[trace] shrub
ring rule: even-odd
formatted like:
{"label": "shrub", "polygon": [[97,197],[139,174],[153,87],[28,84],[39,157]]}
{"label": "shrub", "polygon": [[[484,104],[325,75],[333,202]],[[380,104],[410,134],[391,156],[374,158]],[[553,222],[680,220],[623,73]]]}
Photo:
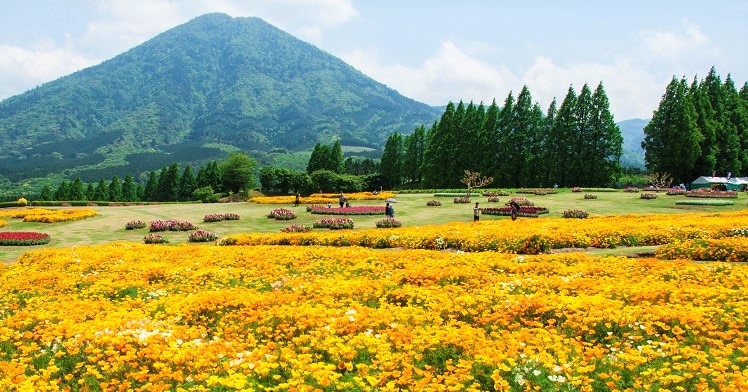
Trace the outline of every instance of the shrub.
{"label": "shrub", "polygon": [[168,240],[159,234],[150,233],[143,238],[145,244],[155,244],[168,243]]}
{"label": "shrub", "polygon": [[565,210],[562,215],[563,218],[571,218],[584,219],[588,217],[588,213],[584,211],[576,209],[572,210]]}
{"label": "shrub", "polygon": [[454,197],[453,201],[455,202],[453,203],[471,203],[470,198],[469,198],[465,196],[460,196],[462,197]]}
{"label": "shrub", "polygon": [[304,233],[308,232],[312,230],[312,228],[308,226],[297,224],[292,224],[285,227],[280,230],[281,232],[290,233]]}
{"label": "shrub", "polygon": [[21,246],[41,245],[49,243],[51,239],[49,235],[45,233],[35,232],[0,232],[0,245]]}
{"label": "shrub", "polygon": [[214,241],[218,238],[218,234],[203,230],[197,230],[197,231],[190,233],[188,237],[188,242],[205,242]]}
{"label": "shrub", "polygon": [[298,215],[294,212],[290,210],[283,208],[273,209],[270,213],[266,214],[268,218],[272,218],[276,220],[289,220],[296,219]]}
{"label": "shrub", "polygon": [[657,197],[657,194],[653,193],[641,193],[640,195],[640,199],[645,199],[649,200],[658,198]]}
{"label": "shrub", "polygon": [[386,218],[376,221],[376,224],[375,222],[377,228],[390,228],[401,227],[401,224],[402,225],[400,221],[394,218]]}
{"label": "shrub", "polygon": [[145,228],[146,224],[144,222],[137,220],[139,221],[131,221],[126,223],[125,225],[125,229],[127,230],[131,230]]}
{"label": "shrub", "polygon": [[584,199],[597,199],[597,196],[593,194],[585,194],[584,197]]}
{"label": "shrub", "polygon": [[428,206],[442,206],[442,203],[440,201],[432,199],[433,200],[428,200],[426,204]]}
{"label": "shrub", "polygon": [[631,193],[639,193],[639,188],[635,187],[626,187],[624,190],[624,192]]}

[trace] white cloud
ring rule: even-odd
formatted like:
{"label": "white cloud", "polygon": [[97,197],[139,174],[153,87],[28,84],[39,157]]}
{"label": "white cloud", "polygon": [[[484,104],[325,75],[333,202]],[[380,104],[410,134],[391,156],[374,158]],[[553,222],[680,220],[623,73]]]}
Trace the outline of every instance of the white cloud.
{"label": "white cloud", "polygon": [[683,18],[680,25],[676,28],[665,30],[642,30],[641,35],[646,46],[652,55],[669,60],[674,60],[695,52],[708,45],[710,41],[706,35],[701,30],[699,26],[691,22],[687,19]]}
{"label": "white cloud", "polygon": [[393,65],[383,65],[378,58],[378,52],[374,49],[353,51],[342,56],[344,60],[374,79],[385,84],[406,96],[433,105],[445,105],[450,101],[456,102],[460,100],[489,103],[498,95],[504,97],[512,87],[517,85],[517,79],[504,65],[493,65],[475,57],[469,55],[451,41],[444,41],[434,55],[426,60],[418,67],[411,67],[397,64]]}
{"label": "white cloud", "polygon": [[32,87],[55,79],[94,64],[100,60],[85,57],[68,48],[45,46],[35,49],[30,49],[7,45],[0,45],[0,99],[24,92]]}

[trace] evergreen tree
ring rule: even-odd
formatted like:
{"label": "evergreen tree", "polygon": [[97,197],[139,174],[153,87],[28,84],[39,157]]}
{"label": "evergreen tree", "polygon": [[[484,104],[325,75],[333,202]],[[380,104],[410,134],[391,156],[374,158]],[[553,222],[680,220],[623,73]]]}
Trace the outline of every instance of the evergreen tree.
{"label": "evergreen tree", "polygon": [[699,147],[701,152],[694,165],[694,171],[691,177],[695,179],[700,176],[707,175],[711,175],[716,166],[717,147],[716,138],[716,126],[714,118],[714,113],[710,102],[705,90],[700,87],[695,76],[688,93],[693,101],[697,116],[697,125],[702,136],[701,142]]}
{"label": "evergreen tree", "polygon": [[574,184],[574,179],[571,172],[572,166],[572,155],[575,154],[576,142],[573,138],[571,132],[577,122],[576,115],[576,108],[577,94],[570,85],[566,96],[562,102],[552,126],[548,138],[547,148],[549,177],[561,187],[578,186],[578,184]]}
{"label": "evergreen tree", "polygon": [[339,140],[336,140],[330,150],[329,163],[330,166],[327,169],[335,172],[339,174],[344,173],[344,159],[341,145]]}
{"label": "evergreen tree", "polygon": [[404,181],[412,183],[420,183],[423,177],[422,170],[424,156],[426,145],[426,132],[425,128],[422,124],[410,135],[406,136],[403,144],[405,151],[403,155],[402,166],[402,175]]}
{"label": "evergreen tree", "polygon": [[572,174],[572,183],[578,186],[595,186],[592,182],[590,170],[588,165],[591,158],[591,149],[589,137],[590,127],[593,121],[593,115],[594,111],[592,99],[592,92],[586,82],[581,89],[574,109],[575,113],[573,117],[575,121],[570,129],[571,142],[574,147],[573,154],[571,158],[570,170]]}
{"label": "evergreen tree", "polygon": [[138,201],[138,196],[136,192],[136,189],[133,178],[130,174],[127,174],[123,181],[122,186],[122,201],[129,202]]}
{"label": "evergreen tree", "polygon": [[551,131],[558,112],[557,103],[555,97],[554,97],[546,113],[543,123],[543,138],[542,157],[538,165],[541,169],[543,174],[542,182],[548,186],[557,185],[558,180],[551,177],[550,169],[555,163],[552,161],[551,154],[549,154],[549,148],[552,144],[551,135]]}
{"label": "evergreen tree", "polygon": [[122,192],[122,186],[118,176],[115,175],[112,179],[109,184],[109,200],[115,202],[122,201],[123,197]]}
{"label": "evergreen tree", "polygon": [[478,135],[481,148],[475,152],[476,154],[475,158],[478,165],[478,171],[488,176],[498,180],[499,167],[498,166],[499,157],[496,150],[499,139],[498,135],[500,110],[495,99],[486,111],[485,118],[483,122],[483,126]]}
{"label": "evergreen tree", "polygon": [[135,192],[136,198],[132,201],[141,201],[145,200],[145,189],[144,185],[140,182],[138,182],[137,185]]}
{"label": "evergreen tree", "polygon": [[330,170],[330,167],[333,166],[331,159],[331,154],[332,152],[330,147],[318,142],[315,146],[313,150],[307,165],[307,173],[311,174],[315,171],[322,170]]}
{"label": "evergreen tree", "polygon": [[51,201],[54,197],[49,186],[48,185],[44,185],[42,189],[41,193],[39,197],[39,200],[46,201]]}
{"label": "evergreen tree", "polygon": [[140,200],[151,201],[156,201],[158,196],[158,176],[155,171],[150,171],[149,176],[143,191],[143,195]]}
{"label": "evergreen tree", "polygon": [[159,175],[157,189],[157,201],[176,201],[179,193],[178,183],[179,179],[179,167],[176,162],[171,165],[162,169]]}
{"label": "evergreen tree", "polygon": [[732,173],[735,176],[742,176],[748,173],[748,102],[744,102],[739,93],[729,73],[724,84],[724,90],[726,95],[725,99],[726,121],[729,122],[730,126],[736,130],[736,136],[738,145],[737,152],[737,156],[739,168],[737,166]]}
{"label": "evergreen tree", "polygon": [[396,133],[388,137],[382,156],[380,163],[380,173],[382,177],[383,187],[387,189],[394,189],[401,184],[401,170],[402,148],[402,139],[400,134]]}
{"label": "evergreen tree", "polygon": [[715,169],[720,175],[725,175],[729,172],[738,172],[741,170],[739,156],[740,142],[738,138],[738,131],[729,119],[729,114],[726,109],[727,99],[725,89],[713,66],[700,87],[705,90],[710,102],[713,112],[714,117],[717,155]]}
{"label": "evergreen tree", "polygon": [[69,190],[70,186],[64,179],[60,184],[55,192],[54,197],[55,201],[63,201],[70,200],[70,194]]}
{"label": "evergreen tree", "polygon": [[652,119],[644,128],[645,137],[641,147],[645,150],[645,161],[648,171],[655,173],[667,173],[678,183],[691,181],[696,161],[701,154],[700,144],[703,139],[696,122],[697,114],[685,79],[678,80],[673,77],[666,90]]}
{"label": "evergreen tree", "polygon": [[601,81],[592,95],[593,112],[592,117],[592,122],[589,126],[590,135],[587,139],[589,162],[588,167],[591,186],[605,187],[613,185],[620,172],[620,160],[622,153],[623,138],[620,129],[616,124],[609,108],[609,101]]}
{"label": "evergreen tree", "polygon": [[515,126],[514,115],[515,98],[511,90],[504,101],[504,105],[499,112],[497,123],[495,147],[496,156],[494,170],[494,185],[501,187],[510,187],[515,186],[515,174],[512,173],[514,160],[518,159],[519,155],[517,148],[518,145],[512,137]]}
{"label": "evergreen tree", "polygon": [[109,201],[109,189],[108,185],[104,179],[102,178],[98,183],[95,188],[94,195],[94,201]]}
{"label": "evergreen tree", "polygon": [[217,161],[214,160],[209,163],[206,168],[206,177],[209,185],[215,192],[219,193],[224,190],[222,178],[222,174]]}
{"label": "evergreen tree", "polygon": [[182,174],[179,180],[179,195],[178,197],[180,201],[187,201],[192,199],[193,192],[197,189],[197,182],[190,165],[187,165],[183,170]]}
{"label": "evergreen tree", "polygon": [[78,176],[73,182],[70,187],[70,200],[81,201],[86,199],[85,191],[82,180]]}
{"label": "evergreen tree", "polygon": [[424,186],[432,188],[445,188],[458,187],[460,177],[456,177],[452,179],[448,178],[455,170],[452,165],[453,159],[456,154],[455,146],[457,136],[454,131],[455,125],[455,116],[456,110],[453,103],[449,102],[439,122],[434,124],[429,133],[429,141],[424,160]]}
{"label": "evergreen tree", "polygon": [[85,193],[86,200],[96,200],[94,199],[95,195],[95,188],[93,184],[92,183],[88,183]]}

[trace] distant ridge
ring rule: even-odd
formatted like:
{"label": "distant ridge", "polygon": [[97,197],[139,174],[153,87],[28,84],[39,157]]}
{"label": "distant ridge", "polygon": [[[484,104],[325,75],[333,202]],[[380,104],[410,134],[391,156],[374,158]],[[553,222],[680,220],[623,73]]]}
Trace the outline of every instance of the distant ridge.
{"label": "distant ridge", "polygon": [[345,145],[379,148],[392,132],[409,133],[419,125],[430,124],[440,116],[442,111],[406,97],[366,76],[337,58],[278,29],[258,18],[233,18],[223,14],[206,14],[169,30],[138,46],[100,64],[61,78],[0,102],[0,175],[14,181],[60,173],[90,181],[116,174],[135,173],[159,169],[166,163],[197,163],[219,158],[232,149],[266,151],[281,149],[292,151],[307,150],[319,141],[328,142],[338,138]]}

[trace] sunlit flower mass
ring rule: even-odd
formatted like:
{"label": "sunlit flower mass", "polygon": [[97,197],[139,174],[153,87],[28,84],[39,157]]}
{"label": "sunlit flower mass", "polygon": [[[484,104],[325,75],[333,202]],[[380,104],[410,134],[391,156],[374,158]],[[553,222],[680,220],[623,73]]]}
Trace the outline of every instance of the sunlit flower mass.
{"label": "sunlit flower mass", "polygon": [[[120,242],[103,245],[40,249],[24,253],[16,263],[0,266],[0,390],[37,391],[399,391],[673,391],[746,390],[748,386],[748,301],[745,286],[748,270],[744,263],[696,262],[681,256],[702,252],[701,241],[716,241],[725,255],[745,252],[745,215],[731,215],[732,230],[704,216],[703,235],[670,241],[661,256],[676,259],[595,257],[579,253],[527,255],[488,251],[464,252],[454,249],[370,249],[357,246],[242,246],[150,245]],[[691,220],[672,217],[633,218],[621,227],[650,232],[652,220],[660,223],[664,238],[675,233],[692,233]],[[548,229],[570,220],[528,222],[549,238],[576,234]],[[388,229],[386,235],[412,236],[417,229]],[[446,233],[460,225],[450,224],[441,229]],[[470,241],[488,241],[489,237],[470,237]],[[572,222],[580,226],[597,219]]]}

